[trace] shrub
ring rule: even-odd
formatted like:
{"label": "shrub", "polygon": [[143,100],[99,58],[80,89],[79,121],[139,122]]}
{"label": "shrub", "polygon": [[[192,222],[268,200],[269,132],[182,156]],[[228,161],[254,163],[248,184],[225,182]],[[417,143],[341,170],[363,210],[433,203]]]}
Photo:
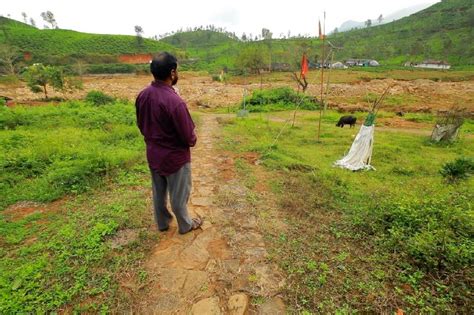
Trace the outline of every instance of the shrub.
{"label": "shrub", "polygon": [[137,67],[131,64],[90,64],[87,68],[87,72],[91,74],[104,74],[125,73],[135,73]]}
{"label": "shrub", "polygon": [[75,89],[82,89],[82,81],[79,79],[66,77],[62,71],[59,67],[50,66],[46,66],[42,64],[33,64],[27,68],[23,74],[24,80],[25,78],[27,84],[31,91],[35,93],[39,93],[43,92],[45,96],[45,99],[48,99],[48,93],[47,89],[50,85],[54,90],[63,91],[71,91]]}
{"label": "shrub", "polygon": [[474,244],[472,240],[474,225],[467,219],[469,215],[469,201],[459,193],[445,196],[427,198],[424,200],[414,200],[409,198],[402,201],[397,200],[375,201],[369,206],[358,209],[356,213],[356,225],[363,227],[368,234],[376,235],[379,242],[388,249],[401,257],[406,257],[415,265],[426,270],[456,270],[461,269],[472,264],[474,257]]}
{"label": "shrub", "polygon": [[313,110],[318,109],[319,105],[314,98],[303,94],[299,94],[290,88],[287,87],[279,88],[264,90],[254,90],[250,98],[246,99],[247,110],[254,112],[276,110],[283,110],[294,109],[298,104],[300,109]]}
{"label": "shrub", "polygon": [[441,174],[447,181],[452,182],[468,178],[473,173],[474,169],[474,162],[472,159],[466,158],[461,157],[451,162],[449,162],[443,165],[440,171]]}
{"label": "shrub", "polygon": [[103,105],[111,103],[112,103],[116,100],[113,97],[106,94],[100,91],[95,90],[91,90],[93,91],[88,92],[85,99],[86,101],[95,105]]}

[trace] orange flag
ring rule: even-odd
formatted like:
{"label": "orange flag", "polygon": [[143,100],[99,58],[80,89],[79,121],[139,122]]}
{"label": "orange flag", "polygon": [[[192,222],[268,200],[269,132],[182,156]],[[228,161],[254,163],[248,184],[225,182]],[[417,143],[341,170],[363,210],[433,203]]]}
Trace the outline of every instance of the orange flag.
{"label": "orange flag", "polygon": [[301,77],[305,78],[305,76],[308,71],[308,61],[306,57],[306,54],[303,54],[302,60],[301,63]]}

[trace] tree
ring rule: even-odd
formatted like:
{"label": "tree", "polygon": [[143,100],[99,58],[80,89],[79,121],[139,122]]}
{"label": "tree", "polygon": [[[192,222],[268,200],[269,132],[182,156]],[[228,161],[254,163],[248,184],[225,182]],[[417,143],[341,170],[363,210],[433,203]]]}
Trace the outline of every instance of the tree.
{"label": "tree", "polygon": [[365,26],[367,27],[371,27],[372,23],[371,19],[369,19],[365,22]]}
{"label": "tree", "polygon": [[241,40],[245,42],[246,40],[247,42],[247,36],[245,32],[242,34]]}
{"label": "tree", "polygon": [[27,18],[27,14],[24,12],[21,13],[21,14],[24,20],[24,23],[27,24],[28,23],[27,20],[28,22]]}
{"label": "tree", "polygon": [[264,28],[262,28],[262,32],[261,35],[264,40],[271,40],[272,38],[273,33],[268,29]]}
{"label": "tree", "polygon": [[380,14],[377,20],[379,24],[381,24],[383,20],[383,16],[384,15]]}
{"label": "tree", "polygon": [[82,87],[82,82],[80,81],[65,78],[62,72],[59,68],[52,66],[46,66],[42,64],[38,63],[28,67],[24,73],[24,77],[28,86],[32,92],[37,93],[43,92],[47,100],[48,98],[48,92],[47,87],[50,86],[55,90],[63,91],[68,90],[78,89]]}
{"label": "tree", "polygon": [[236,64],[238,68],[244,71],[249,69],[253,73],[259,74],[261,69],[265,68],[268,63],[269,55],[267,47],[263,45],[251,45],[253,46],[248,46],[240,51],[236,61]]}
{"label": "tree", "polygon": [[18,48],[13,46],[5,45],[0,45],[0,73],[3,73],[13,75],[17,74],[18,67],[21,60],[21,54]]}
{"label": "tree", "polygon": [[30,24],[34,27],[36,27],[36,23],[34,19],[32,18],[30,18]]}
{"label": "tree", "polygon": [[142,27],[138,25],[137,24],[134,28],[136,35],[136,39],[138,48],[141,48],[143,44],[143,39],[142,35],[144,32]]}
{"label": "tree", "polygon": [[58,27],[58,26],[53,13],[50,11],[45,11],[47,12],[43,12],[39,15],[42,17],[44,21],[50,24],[52,29],[57,29]]}

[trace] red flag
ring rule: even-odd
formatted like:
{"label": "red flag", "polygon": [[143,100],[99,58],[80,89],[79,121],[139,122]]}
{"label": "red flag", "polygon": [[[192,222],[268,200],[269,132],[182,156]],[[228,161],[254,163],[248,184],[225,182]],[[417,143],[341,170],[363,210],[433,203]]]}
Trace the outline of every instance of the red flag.
{"label": "red flag", "polygon": [[301,63],[301,77],[305,78],[305,76],[308,71],[308,61],[306,57],[306,54],[303,54],[302,60]]}

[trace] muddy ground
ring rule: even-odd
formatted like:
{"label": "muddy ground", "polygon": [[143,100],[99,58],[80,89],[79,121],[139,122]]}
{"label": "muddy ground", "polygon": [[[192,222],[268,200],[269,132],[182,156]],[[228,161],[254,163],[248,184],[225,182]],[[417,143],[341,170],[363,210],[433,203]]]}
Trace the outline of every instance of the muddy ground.
{"label": "muddy ground", "polygon": [[[375,79],[370,81],[362,80],[345,83],[330,84],[327,98],[330,107],[346,111],[367,110],[369,106],[366,100],[368,95],[380,95],[389,86],[393,86],[383,108],[389,111],[422,112],[435,112],[439,110],[446,110],[455,106],[467,108],[469,112],[474,113],[474,81],[446,82],[438,82],[426,79],[419,79],[407,81],[388,79]],[[262,77],[248,77],[232,79],[228,83],[214,82],[209,75],[183,72],[180,76],[178,86],[179,92],[192,109],[212,108],[234,106],[241,101],[245,90],[249,93],[254,89],[287,86],[297,88],[289,73],[287,77],[280,74],[276,80],[271,74],[267,74]],[[135,99],[137,93],[151,82],[151,75],[99,75],[83,77],[83,90],[63,94],[58,92],[50,91],[50,97],[60,97],[68,99],[81,99],[91,90],[99,90],[120,98]],[[38,101],[43,94],[33,94],[23,82],[13,85],[0,84],[0,96],[6,96],[13,99],[15,103],[41,104]],[[319,97],[320,93],[320,88],[316,81],[316,77],[313,73],[314,78],[309,80],[309,86],[307,94]]]}

